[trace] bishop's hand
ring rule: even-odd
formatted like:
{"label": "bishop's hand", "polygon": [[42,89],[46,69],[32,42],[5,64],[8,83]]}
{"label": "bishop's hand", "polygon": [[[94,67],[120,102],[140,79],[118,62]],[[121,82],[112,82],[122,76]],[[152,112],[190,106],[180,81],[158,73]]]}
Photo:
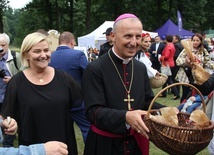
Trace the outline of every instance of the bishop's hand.
{"label": "bishop's hand", "polygon": [[147,113],[147,111],[139,110],[135,110],[131,111],[127,111],[126,116],[126,123],[128,123],[132,129],[134,129],[137,133],[141,134],[148,139],[149,139],[149,137],[147,133],[149,132],[149,130],[145,124],[142,118],[142,116],[146,115]]}

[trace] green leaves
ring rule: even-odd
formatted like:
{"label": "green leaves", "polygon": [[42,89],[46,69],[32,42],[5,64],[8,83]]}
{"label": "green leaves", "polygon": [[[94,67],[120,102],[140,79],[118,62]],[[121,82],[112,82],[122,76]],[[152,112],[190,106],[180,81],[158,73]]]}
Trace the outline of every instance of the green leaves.
{"label": "green leaves", "polygon": [[[105,21],[114,21],[120,14],[129,12],[137,15],[141,20],[144,26],[144,29],[148,31],[153,31],[157,29],[170,18],[173,22],[177,24],[177,10],[179,10],[181,14],[183,22],[183,27],[188,30],[192,30],[195,32],[201,32],[208,29],[213,28],[213,19],[214,14],[212,11],[214,5],[214,1],[203,0],[199,1],[181,0],[177,1],[169,0],[170,1],[162,0],[149,0],[145,1],[141,0],[121,0],[117,1],[113,0],[64,0],[32,0],[25,8],[18,10],[12,10],[6,9],[7,0],[3,0],[0,6],[5,8],[3,9],[5,18],[4,21],[5,32],[11,33],[11,37],[15,44],[20,45],[22,40],[27,34],[40,29],[50,30],[51,29],[55,29],[60,32],[65,31],[72,31],[76,37],[88,34],[99,26]],[[0,9],[0,19],[1,17],[1,7]]]}

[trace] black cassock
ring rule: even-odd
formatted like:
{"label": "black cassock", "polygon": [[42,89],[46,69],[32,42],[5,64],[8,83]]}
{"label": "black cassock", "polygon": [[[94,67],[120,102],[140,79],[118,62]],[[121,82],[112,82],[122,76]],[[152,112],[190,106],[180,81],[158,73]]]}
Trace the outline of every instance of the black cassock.
{"label": "black cassock", "polygon": [[[100,135],[91,130],[89,132],[88,137],[86,142],[84,154],[87,155],[122,155],[126,154],[137,155],[141,155],[140,150],[134,136],[130,136],[129,130],[127,129],[125,117],[128,107],[127,102],[123,101],[127,98],[127,93],[117,72],[110,58],[108,53],[89,64],[84,73],[82,86],[84,94],[84,100],[86,108],[86,113],[87,117],[91,123],[99,129],[106,132],[118,135],[122,135],[125,137],[117,138],[112,138]],[[134,110],[139,109],[143,110],[147,110],[150,103],[154,95],[149,83],[149,79],[147,73],[145,65],[137,60],[133,59],[134,68],[133,81],[130,93],[130,98],[135,100],[131,104],[131,108]],[[110,54],[114,62],[117,67],[122,79],[127,87],[128,90],[131,82],[132,68],[132,63],[130,60],[128,64],[124,65],[122,60],[117,57],[111,50]]]}

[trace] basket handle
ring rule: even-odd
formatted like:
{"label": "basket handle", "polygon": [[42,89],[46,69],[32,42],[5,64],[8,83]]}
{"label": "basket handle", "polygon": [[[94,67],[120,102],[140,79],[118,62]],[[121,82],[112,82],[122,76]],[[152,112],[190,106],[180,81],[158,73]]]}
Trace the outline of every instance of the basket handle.
{"label": "basket handle", "polygon": [[156,95],[151,102],[149,107],[148,112],[146,116],[147,116],[148,119],[149,117],[149,115],[152,107],[155,101],[159,96],[160,94],[170,88],[175,86],[182,85],[190,87],[196,90],[196,91],[199,95],[202,101],[203,107],[203,111],[206,112],[206,106],[203,96],[199,90],[194,86],[190,84],[186,83],[175,83],[170,85],[169,85],[156,94]]}

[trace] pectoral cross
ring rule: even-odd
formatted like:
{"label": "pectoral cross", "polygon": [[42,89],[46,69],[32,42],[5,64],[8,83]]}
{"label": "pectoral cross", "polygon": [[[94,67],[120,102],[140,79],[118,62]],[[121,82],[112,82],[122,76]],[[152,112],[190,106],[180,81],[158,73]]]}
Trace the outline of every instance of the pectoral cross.
{"label": "pectoral cross", "polygon": [[130,93],[127,94],[127,99],[124,99],[124,101],[128,103],[128,110],[131,110],[131,102],[133,102],[135,100],[130,98]]}

